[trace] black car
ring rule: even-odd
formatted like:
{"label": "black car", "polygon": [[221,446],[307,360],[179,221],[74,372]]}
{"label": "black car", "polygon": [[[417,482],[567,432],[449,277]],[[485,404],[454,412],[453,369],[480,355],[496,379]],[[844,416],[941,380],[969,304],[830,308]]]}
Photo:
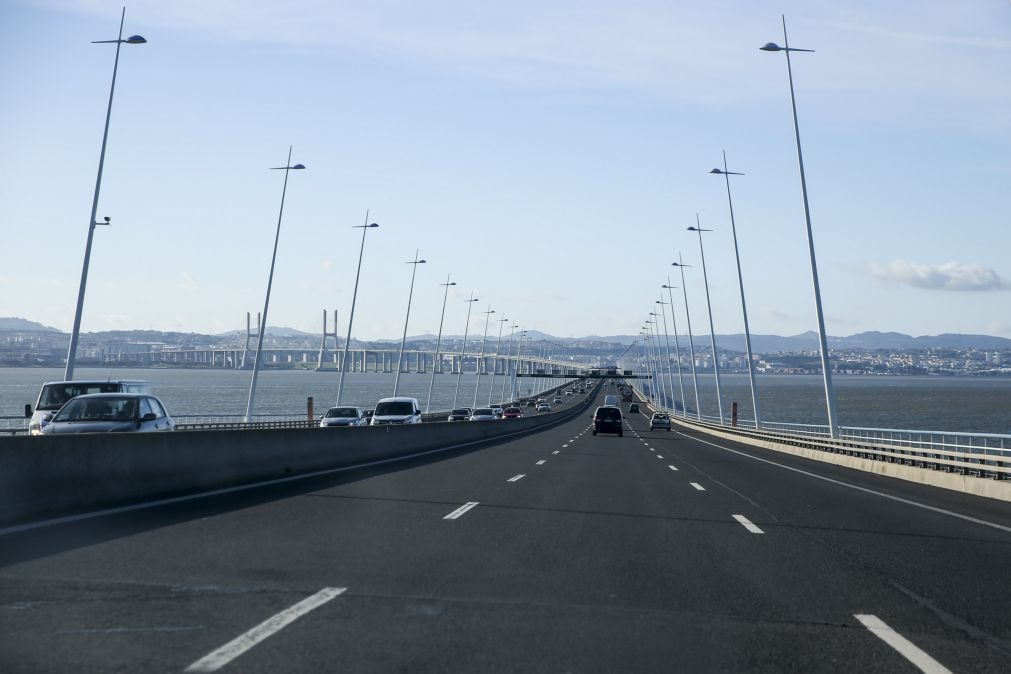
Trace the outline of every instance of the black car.
{"label": "black car", "polygon": [[639,407],[637,403],[633,403],[629,405],[629,413],[639,413]]}
{"label": "black car", "polygon": [[452,410],[448,416],[447,421],[465,421],[469,420],[472,413],[471,408],[457,408]]}
{"label": "black car", "polygon": [[618,407],[610,406],[603,406],[597,408],[592,418],[592,434],[596,436],[598,432],[609,433],[616,433],[620,438],[623,434],[623,420],[621,411]]}

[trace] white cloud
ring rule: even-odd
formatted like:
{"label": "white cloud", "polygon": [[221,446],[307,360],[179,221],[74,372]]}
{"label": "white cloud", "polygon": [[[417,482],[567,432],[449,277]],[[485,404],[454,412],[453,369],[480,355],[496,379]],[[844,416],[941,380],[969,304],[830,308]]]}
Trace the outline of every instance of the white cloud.
{"label": "white cloud", "polygon": [[335,267],[334,261],[330,260],[323,260],[320,265],[320,270],[326,272],[332,271]]}
{"label": "white cloud", "polygon": [[907,285],[918,288],[930,290],[974,291],[1011,290],[1011,281],[1004,278],[992,269],[981,265],[958,262],[948,262],[937,265],[922,264],[901,260],[895,260],[888,263],[867,263],[866,272],[873,278],[882,283],[892,285]]}

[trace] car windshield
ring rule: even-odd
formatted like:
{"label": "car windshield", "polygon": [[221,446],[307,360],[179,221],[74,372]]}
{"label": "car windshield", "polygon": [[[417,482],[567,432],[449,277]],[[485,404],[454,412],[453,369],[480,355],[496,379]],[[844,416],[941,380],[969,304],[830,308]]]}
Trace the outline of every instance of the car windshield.
{"label": "car windshield", "polygon": [[668,416],[665,414],[656,414],[655,416],[654,414],[654,419],[659,420],[667,420]]}
{"label": "car windshield", "polygon": [[467,408],[459,408],[452,410],[451,415],[457,416],[464,415],[470,415],[470,410]]}
{"label": "car windshield", "polygon": [[505,409],[504,413],[509,414],[516,414],[520,413],[520,409],[513,407]]}
{"label": "car windshield", "polygon": [[489,408],[480,408],[474,411],[474,416],[487,416],[495,414],[493,410]]}
{"label": "car windshield", "polygon": [[347,418],[348,417],[358,417],[358,412],[357,408],[349,407],[341,407],[339,408],[332,408],[326,413],[326,417],[330,418],[339,417]]}
{"label": "car windshield", "polygon": [[68,401],[80,395],[99,393],[113,393],[121,391],[121,384],[113,382],[66,382],[47,384],[43,388],[37,406],[37,410],[58,410]]}
{"label": "car windshield", "polygon": [[380,402],[375,409],[374,416],[406,416],[414,414],[414,407],[412,403],[408,401],[391,401],[387,402]]}
{"label": "car windshield", "polygon": [[55,418],[54,422],[94,421],[130,421],[137,418],[137,402],[135,398],[103,397],[99,398],[76,398],[67,403]]}

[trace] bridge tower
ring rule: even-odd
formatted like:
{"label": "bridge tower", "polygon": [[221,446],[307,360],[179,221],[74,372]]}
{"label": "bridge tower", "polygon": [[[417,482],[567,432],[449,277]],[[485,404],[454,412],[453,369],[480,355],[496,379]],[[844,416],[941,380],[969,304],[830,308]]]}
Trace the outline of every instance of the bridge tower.
{"label": "bridge tower", "polygon": [[323,365],[324,359],[328,352],[327,345],[327,337],[333,337],[335,353],[339,351],[339,345],[337,333],[337,310],[333,310],[333,332],[327,332],[327,313],[325,309],[323,311],[323,322],[322,339],[318,357],[316,371],[323,370]]}
{"label": "bridge tower", "polygon": [[251,340],[255,338],[259,345],[260,335],[260,331],[261,315],[258,311],[257,318],[257,329],[255,333],[251,329],[251,314],[247,311],[247,326],[246,337],[241,359],[237,369],[246,369],[253,366],[251,364],[247,365],[247,354],[249,350]]}

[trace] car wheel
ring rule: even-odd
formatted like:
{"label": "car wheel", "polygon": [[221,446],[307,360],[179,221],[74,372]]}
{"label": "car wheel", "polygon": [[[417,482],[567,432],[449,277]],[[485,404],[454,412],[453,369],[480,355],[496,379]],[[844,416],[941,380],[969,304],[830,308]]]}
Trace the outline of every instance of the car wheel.
{"label": "car wheel", "polygon": [[592,435],[595,436],[597,435],[597,431],[595,429],[593,432],[592,430]]}
{"label": "car wheel", "polygon": [[623,433],[619,431],[618,436],[619,437],[623,437]]}

